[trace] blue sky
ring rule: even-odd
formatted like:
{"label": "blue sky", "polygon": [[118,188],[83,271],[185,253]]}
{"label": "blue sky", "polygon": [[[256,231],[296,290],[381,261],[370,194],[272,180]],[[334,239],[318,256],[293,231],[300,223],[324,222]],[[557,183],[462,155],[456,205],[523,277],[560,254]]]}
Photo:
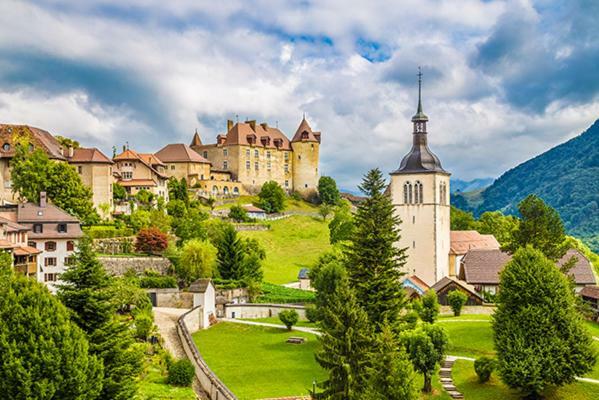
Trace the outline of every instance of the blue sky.
{"label": "blue sky", "polygon": [[189,142],[196,128],[207,143],[226,128],[226,119],[258,119],[280,127],[292,136],[304,112],[314,128],[322,131],[321,172],[336,178],[342,187],[353,189],[367,170],[376,166],[387,172],[395,169],[411,145],[411,118],[417,103],[416,75],[419,64],[424,72],[424,108],[429,117],[429,145],[456,178],[495,177],[521,162],[581,132],[599,117],[599,2],[591,0],[578,1],[408,0],[384,1],[357,1],[339,0],[303,1],[93,0],[83,2],[60,0],[0,1],[0,122],[25,123],[77,139],[87,146],[97,146],[110,155],[114,146],[120,147],[126,142],[139,151],[156,151],[169,142]]}

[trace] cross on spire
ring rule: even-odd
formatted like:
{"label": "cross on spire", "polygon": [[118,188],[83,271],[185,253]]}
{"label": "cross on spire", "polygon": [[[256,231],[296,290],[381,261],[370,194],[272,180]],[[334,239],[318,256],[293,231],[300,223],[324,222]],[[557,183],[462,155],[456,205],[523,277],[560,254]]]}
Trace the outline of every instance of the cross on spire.
{"label": "cross on spire", "polygon": [[428,117],[423,113],[422,100],[422,75],[423,77],[422,71],[420,65],[418,68],[418,102],[417,113],[412,117],[412,121],[414,122],[419,121],[427,121]]}

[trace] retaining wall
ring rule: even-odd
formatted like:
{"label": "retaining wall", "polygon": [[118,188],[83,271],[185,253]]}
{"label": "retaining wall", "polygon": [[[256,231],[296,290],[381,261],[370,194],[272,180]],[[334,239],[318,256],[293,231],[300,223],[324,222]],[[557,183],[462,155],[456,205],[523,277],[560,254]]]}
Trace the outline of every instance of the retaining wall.
{"label": "retaining wall", "polygon": [[183,314],[177,321],[177,331],[187,357],[191,360],[194,365],[196,374],[202,388],[208,395],[211,400],[237,400],[237,398],[218,378],[210,369],[202,357],[191,336],[192,333],[200,329],[202,309],[200,305]]}
{"label": "retaining wall", "polygon": [[193,307],[193,293],[180,291],[178,288],[147,288],[146,291],[150,296],[154,298],[155,302],[154,307],[161,307],[180,308],[189,309]]}
{"label": "retaining wall", "polygon": [[243,304],[229,304],[225,305],[225,314],[226,318],[248,318],[246,319],[263,318],[277,316],[282,311],[291,309],[296,310],[301,318],[306,318],[305,311],[305,307],[297,305],[277,304],[246,303],[245,303]]}
{"label": "retaining wall", "polygon": [[120,257],[100,256],[98,259],[108,274],[115,276],[123,276],[127,271],[132,270],[137,274],[140,275],[145,271],[153,271],[165,275],[171,266],[170,260],[162,257]]}

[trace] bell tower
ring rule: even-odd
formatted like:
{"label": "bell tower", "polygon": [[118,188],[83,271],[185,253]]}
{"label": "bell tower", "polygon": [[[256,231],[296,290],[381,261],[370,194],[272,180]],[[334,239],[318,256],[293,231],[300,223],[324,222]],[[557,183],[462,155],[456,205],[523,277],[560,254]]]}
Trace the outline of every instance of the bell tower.
{"label": "bell tower", "polygon": [[412,118],[413,128],[411,149],[403,158],[398,169],[391,173],[390,193],[396,213],[401,219],[401,237],[397,245],[402,248],[407,248],[407,275],[416,275],[430,286],[449,274],[450,225],[449,182],[450,173],[444,170],[439,159],[428,147],[428,134],[427,129],[428,117],[424,114],[422,104],[422,74],[419,67],[418,80],[418,101],[417,112]]}

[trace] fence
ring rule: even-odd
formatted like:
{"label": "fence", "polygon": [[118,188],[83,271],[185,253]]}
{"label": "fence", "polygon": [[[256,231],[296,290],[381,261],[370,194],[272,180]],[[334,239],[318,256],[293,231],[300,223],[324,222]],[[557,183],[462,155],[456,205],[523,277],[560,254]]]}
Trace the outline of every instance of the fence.
{"label": "fence", "polygon": [[189,324],[194,332],[199,329],[200,310],[201,306],[198,306],[181,315],[177,322],[177,332],[179,336],[186,354],[194,365],[196,374],[201,386],[211,400],[237,400],[237,398],[219,379],[210,369],[204,360],[192,339],[188,325]]}

